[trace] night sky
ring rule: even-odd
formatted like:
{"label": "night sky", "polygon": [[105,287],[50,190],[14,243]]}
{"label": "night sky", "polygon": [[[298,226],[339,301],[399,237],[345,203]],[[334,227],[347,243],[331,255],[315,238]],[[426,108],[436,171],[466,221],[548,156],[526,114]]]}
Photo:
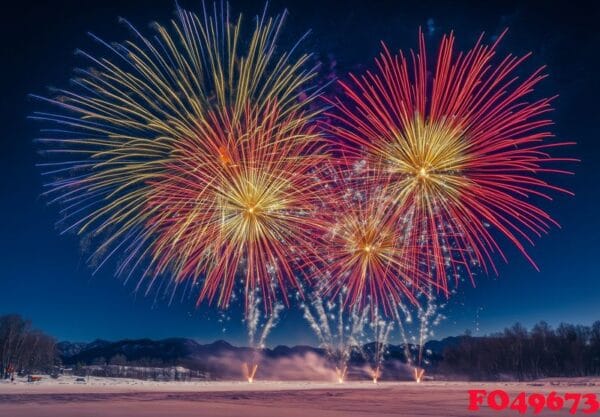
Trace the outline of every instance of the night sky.
{"label": "night sky", "polygon": [[[392,50],[414,48],[419,25],[427,32],[431,52],[443,32],[455,30],[460,48],[469,48],[483,30],[487,41],[507,26],[511,29],[499,49],[500,54],[534,52],[522,68],[529,73],[545,63],[550,77],[542,83],[534,97],[559,94],[552,117],[556,123],[554,131],[560,139],[578,142],[567,151],[583,161],[573,166],[576,176],[550,178],[576,193],[574,198],[558,194],[553,202],[542,204],[558,221],[563,229],[554,229],[528,250],[541,269],[539,273],[516,251],[503,241],[510,264],[498,260],[499,277],[477,275],[477,289],[465,281],[444,312],[449,318],[437,329],[437,337],[459,334],[470,328],[475,335],[499,330],[518,321],[527,326],[544,319],[554,326],[562,321],[585,324],[600,319],[600,275],[598,271],[600,220],[597,208],[600,204],[600,134],[599,87],[600,9],[580,6],[575,2],[454,2],[408,1],[383,3],[372,1],[362,3],[309,0],[295,3],[291,1],[271,1],[271,13],[289,9],[284,45],[311,28],[312,33],[302,47],[324,62],[336,62],[336,74],[343,79],[348,71],[370,69],[382,39]],[[73,68],[88,63],[72,54],[76,48],[105,52],[85,34],[90,31],[106,40],[122,40],[129,34],[116,20],[122,15],[148,34],[148,23],[154,20],[164,23],[173,16],[174,2],[129,0],[57,1],[49,2],[13,2],[13,11],[3,10],[0,110],[1,123],[0,180],[0,314],[16,312],[32,320],[35,326],[62,340],[89,341],[96,339],[190,337],[206,343],[221,337],[234,343],[245,343],[240,311],[234,310],[223,324],[220,320],[224,315],[207,308],[196,309],[194,298],[178,299],[170,304],[162,296],[135,294],[132,287],[115,278],[109,266],[93,276],[75,235],[60,236],[54,224],[58,218],[57,207],[49,207],[41,196],[42,184],[36,163],[43,161],[33,141],[40,126],[26,118],[38,105],[27,94],[46,94],[49,86],[67,86]],[[270,345],[315,342],[298,309],[289,309],[269,340]],[[231,1],[232,11],[249,17],[262,11],[263,1]],[[200,12],[200,1],[180,1],[181,6]]]}

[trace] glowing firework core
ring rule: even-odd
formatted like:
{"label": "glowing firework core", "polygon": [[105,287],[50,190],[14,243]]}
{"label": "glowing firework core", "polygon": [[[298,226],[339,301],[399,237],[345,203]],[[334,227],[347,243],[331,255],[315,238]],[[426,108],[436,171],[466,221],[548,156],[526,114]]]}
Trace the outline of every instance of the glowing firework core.
{"label": "glowing firework core", "polygon": [[[396,134],[390,144],[375,152],[388,166],[389,171],[399,175],[395,184],[396,192],[401,195],[409,195],[410,192],[427,193],[444,191],[449,192],[446,187],[438,189],[435,185],[442,185],[448,182],[454,187],[461,184],[457,174],[461,169],[466,153],[468,142],[464,138],[459,127],[446,122],[435,124],[429,121],[425,121],[418,116],[409,122],[402,133]],[[435,187],[430,189],[430,185]]]}
{"label": "glowing firework core", "polygon": [[388,238],[394,235],[391,230],[381,230],[382,224],[376,224],[372,221],[367,220],[365,224],[355,217],[349,216],[341,223],[343,233],[347,240],[347,244],[348,248],[352,248],[349,252],[356,252],[356,256],[360,257],[364,262],[370,262],[368,258],[377,256],[383,253],[387,250],[393,250],[393,242]]}
{"label": "glowing firework core", "polygon": [[222,232],[230,236],[241,243],[245,240],[249,242],[262,237],[264,233],[276,226],[277,220],[276,213],[285,209],[281,196],[288,187],[284,180],[270,180],[253,173],[240,173],[223,185],[221,201]]}

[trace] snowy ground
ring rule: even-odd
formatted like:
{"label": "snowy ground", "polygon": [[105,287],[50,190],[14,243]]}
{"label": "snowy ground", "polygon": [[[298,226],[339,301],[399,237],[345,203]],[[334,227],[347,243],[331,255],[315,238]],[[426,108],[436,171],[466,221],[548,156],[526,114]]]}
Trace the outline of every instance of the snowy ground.
{"label": "snowy ground", "polygon": [[[109,378],[92,378],[86,383],[76,383],[74,377],[63,377],[56,380],[46,378],[36,383],[0,383],[0,416],[5,417],[149,417],[226,416],[265,417],[284,416],[288,417],[395,416],[420,417],[437,416],[499,416],[520,415],[515,411],[495,412],[484,407],[478,412],[467,411],[469,389],[503,389],[514,395],[522,390],[529,393],[570,392],[600,393],[600,379],[563,379],[543,380],[530,383],[512,383],[428,382],[419,385],[408,382],[385,382],[376,385],[367,381],[341,384],[300,381],[257,381],[252,384],[241,382],[156,382]],[[544,411],[541,416],[568,415],[568,408],[562,412]]]}

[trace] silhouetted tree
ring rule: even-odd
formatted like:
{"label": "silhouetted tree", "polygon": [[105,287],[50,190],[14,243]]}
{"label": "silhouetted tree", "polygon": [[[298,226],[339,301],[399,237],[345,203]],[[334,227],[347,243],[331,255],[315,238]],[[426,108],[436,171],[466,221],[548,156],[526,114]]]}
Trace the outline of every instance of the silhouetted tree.
{"label": "silhouetted tree", "polygon": [[49,372],[57,361],[56,348],[55,350],[56,342],[53,338],[37,330],[31,329],[31,323],[20,316],[15,314],[0,316],[0,360],[2,375],[6,378],[13,372],[27,372],[40,371]]}

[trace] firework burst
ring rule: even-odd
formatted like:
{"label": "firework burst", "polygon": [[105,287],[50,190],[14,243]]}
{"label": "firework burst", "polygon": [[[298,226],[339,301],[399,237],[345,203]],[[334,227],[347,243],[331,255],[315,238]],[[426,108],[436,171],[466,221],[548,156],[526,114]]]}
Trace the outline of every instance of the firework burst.
{"label": "firework burst", "polygon": [[231,20],[228,7],[224,3],[199,16],[179,8],[170,29],[154,23],[155,35],[147,38],[125,21],[134,39],[113,45],[93,37],[109,51],[105,58],[79,51],[94,68],[78,70],[72,90],[57,90],[53,98],[37,97],[53,106],[53,112],[37,112],[32,118],[55,124],[39,139],[52,162],[43,164],[50,202],[62,204],[62,232],[74,231],[95,243],[91,261],[98,269],[111,258],[118,258],[118,273],[130,277],[138,270],[149,290],[161,275],[168,275],[175,287],[184,282],[205,281],[199,300],[218,298],[219,305],[226,306],[231,296],[235,273],[245,269],[247,292],[261,287],[266,303],[272,303],[277,285],[284,292],[286,285],[296,283],[289,264],[301,254],[292,250],[308,241],[306,229],[297,230],[298,223],[307,223],[311,208],[309,161],[318,152],[314,130],[307,125],[316,113],[310,106],[318,92],[308,87],[316,72],[306,66],[309,55],[294,56],[293,51],[281,52],[276,46],[285,16],[260,16],[247,37],[241,17]]}
{"label": "firework burst", "polygon": [[320,187],[314,166],[322,159],[312,127],[294,124],[294,115],[281,123],[276,105],[272,111],[251,118],[241,127],[232,126],[229,130],[236,139],[221,147],[219,155],[198,153],[193,143],[181,142],[180,155],[170,168],[165,180],[156,184],[149,204],[160,208],[151,219],[155,236],[153,269],[156,274],[173,271],[176,280],[183,281],[191,277],[204,277],[204,285],[199,299],[218,297],[219,304],[226,305],[230,298],[239,271],[244,270],[246,291],[251,292],[259,288],[264,296],[266,306],[273,305],[278,288],[287,299],[287,284],[300,288],[295,273],[309,268],[318,257],[318,241],[324,227],[314,214],[321,204]]}
{"label": "firework burst", "polygon": [[447,289],[448,265],[464,265],[472,279],[472,266],[494,269],[493,253],[504,256],[491,228],[501,233],[533,263],[523,244],[544,233],[556,222],[529,198],[534,197],[549,198],[548,191],[565,191],[546,182],[538,174],[566,172],[552,168],[551,163],[573,159],[552,157],[547,153],[553,148],[569,144],[547,142],[552,135],[547,129],[552,122],[547,117],[552,97],[530,102],[526,99],[544,76],[541,69],[521,81],[514,73],[526,57],[508,56],[497,63],[493,60],[499,39],[491,46],[483,45],[480,39],[470,51],[458,54],[454,53],[454,38],[452,34],[443,38],[434,69],[427,61],[424,37],[421,32],[418,53],[412,53],[409,60],[402,53],[393,56],[386,47],[376,61],[378,70],[359,77],[351,75],[352,83],[340,83],[345,97],[335,100],[328,129],[346,153],[363,157],[395,178],[390,185],[401,216],[412,218],[411,238],[413,242],[425,241],[429,250],[424,260],[442,288]]}

